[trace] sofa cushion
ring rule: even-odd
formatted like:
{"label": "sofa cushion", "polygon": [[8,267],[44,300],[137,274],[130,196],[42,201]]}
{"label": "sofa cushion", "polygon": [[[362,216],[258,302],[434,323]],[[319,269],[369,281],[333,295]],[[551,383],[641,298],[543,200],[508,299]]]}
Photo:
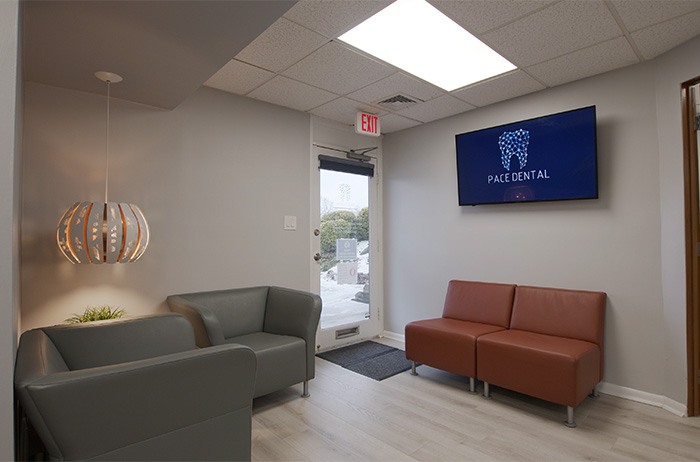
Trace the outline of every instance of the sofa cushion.
{"label": "sofa cushion", "polygon": [[582,340],[594,343],[602,347],[603,341],[605,305],[606,293],[599,292],[546,288],[538,287],[518,286],[516,290],[510,327],[514,329],[534,332],[550,335]]}
{"label": "sofa cushion", "polygon": [[509,389],[560,404],[575,407],[589,394],[600,380],[600,349],[596,344],[580,340],[511,329],[483,335],[477,339],[477,360],[478,366],[477,377],[481,380]]}
{"label": "sofa cushion", "polygon": [[449,282],[442,317],[493,325],[508,328],[510,321],[514,295],[516,286],[511,284],[504,284],[453,280]]}
{"label": "sofa cushion", "polygon": [[476,340],[480,335],[501,330],[502,327],[447,318],[438,318],[411,322],[405,326],[405,343],[407,359],[453,373],[472,377],[476,377]]}
{"label": "sofa cushion", "polygon": [[232,343],[241,344],[249,347],[255,352],[257,363],[256,383],[254,397],[258,397],[306,380],[306,342],[301,338],[293,336],[273,334],[262,332],[258,332],[226,339],[226,343]]}

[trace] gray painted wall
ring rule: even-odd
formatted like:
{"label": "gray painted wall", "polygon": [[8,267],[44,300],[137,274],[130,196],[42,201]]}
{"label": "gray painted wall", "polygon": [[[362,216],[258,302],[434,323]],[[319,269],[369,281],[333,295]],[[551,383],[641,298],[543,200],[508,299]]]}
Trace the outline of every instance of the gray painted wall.
{"label": "gray painted wall", "polygon": [[19,19],[17,1],[2,1],[0,5],[0,84],[0,263],[0,369],[0,431],[0,460],[14,460],[14,427],[13,385],[14,363],[19,316],[19,230],[20,196],[21,122],[22,118],[21,99],[21,72],[19,64]]}
{"label": "gray painted wall", "polygon": [[[608,294],[606,326],[606,382],[686,402],[684,265],[683,254],[683,182],[679,96],[680,82],[700,73],[699,39],[654,61],[580,81],[387,136],[384,141],[385,265],[386,330],[403,334],[404,325],[412,320],[440,315],[447,281],[452,278],[604,291]],[[454,143],[455,134],[584,106],[596,104],[598,120],[599,200],[458,207]]]}
{"label": "gray painted wall", "polygon": [[[108,265],[72,265],[63,258],[55,243],[55,227],[64,210],[76,200],[104,200],[105,97],[30,83],[26,85],[23,214],[22,329],[59,322],[88,305],[116,304],[132,315],[165,310],[164,299],[169,294],[203,290],[273,284],[308,290],[310,269],[309,207],[310,117],[305,114],[203,87],[174,111],[163,111],[112,99],[109,199],[137,203],[150,223],[151,241],[143,257],[135,263]],[[283,216],[297,215],[297,231],[283,231]]]}

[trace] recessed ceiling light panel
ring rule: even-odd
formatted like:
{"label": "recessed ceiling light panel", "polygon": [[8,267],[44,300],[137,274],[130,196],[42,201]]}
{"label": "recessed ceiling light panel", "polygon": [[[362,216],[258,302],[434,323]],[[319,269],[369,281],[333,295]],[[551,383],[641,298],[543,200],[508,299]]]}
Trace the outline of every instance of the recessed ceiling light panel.
{"label": "recessed ceiling light panel", "polygon": [[435,85],[447,91],[451,91],[482,80],[513,70],[515,66],[428,3],[423,0],[398,0],[341,36],[340,40]]}

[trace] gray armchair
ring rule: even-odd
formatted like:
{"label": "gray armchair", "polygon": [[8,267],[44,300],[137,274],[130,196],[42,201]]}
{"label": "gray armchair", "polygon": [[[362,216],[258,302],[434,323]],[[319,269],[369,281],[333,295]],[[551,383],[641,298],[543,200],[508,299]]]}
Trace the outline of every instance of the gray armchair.
{"label": "gray armchair", "polygon": [[257,359],[257,371],[254,398],[303,382],[303,396],[308,396],[308,381],[315,376],[315,337],[321,311],[321,300],[319,296],[311,293],[278,287],[263,286],[173,295],[166,298],[170,309],[187,317],[194,327],[197,345],[203,347],[235,343],[248,346],[255,352]]}
{"label": "gray armchair", "polygon": [[190,323],[179,314],[165,314],[123,320],[54,326],[35,329],[23,333],[18,347],[15,374],[15,391],[21,407],[39,436],[50,460],[251,460],[251,415],[256,361],[254,353],[248,347],[227,345],[201,350],[195,347],[194,334]]}

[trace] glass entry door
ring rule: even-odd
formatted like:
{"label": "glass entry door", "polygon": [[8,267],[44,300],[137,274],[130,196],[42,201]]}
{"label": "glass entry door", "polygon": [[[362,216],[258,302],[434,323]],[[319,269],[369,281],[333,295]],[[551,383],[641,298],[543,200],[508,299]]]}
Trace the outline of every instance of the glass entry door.
{"label": "glass entry door", "polygon": [[318,191],[317,200],[318,220],[314,227],[314,259],[316,263],[314,278],[323,303],[318,335],[318,347],[322,350],[376,336],[379,332],[379,315],[375,305],[374,284],[376,280],[374,276],[376,252],[374,240],[374,212],[376,193],[376,178],[374,174],[374,164],[348,160],[338,156],[320,155],[317,182]]}
{"label": "glass entry door", "polygon": [[322,330],[359,322],[370,318],[369,203],[368,199],[369,185],[369,177],[356,174],[320,169],[320,180],[321,207],[320,216],[320,292],[323,302],[323,309],[320,322]]}

